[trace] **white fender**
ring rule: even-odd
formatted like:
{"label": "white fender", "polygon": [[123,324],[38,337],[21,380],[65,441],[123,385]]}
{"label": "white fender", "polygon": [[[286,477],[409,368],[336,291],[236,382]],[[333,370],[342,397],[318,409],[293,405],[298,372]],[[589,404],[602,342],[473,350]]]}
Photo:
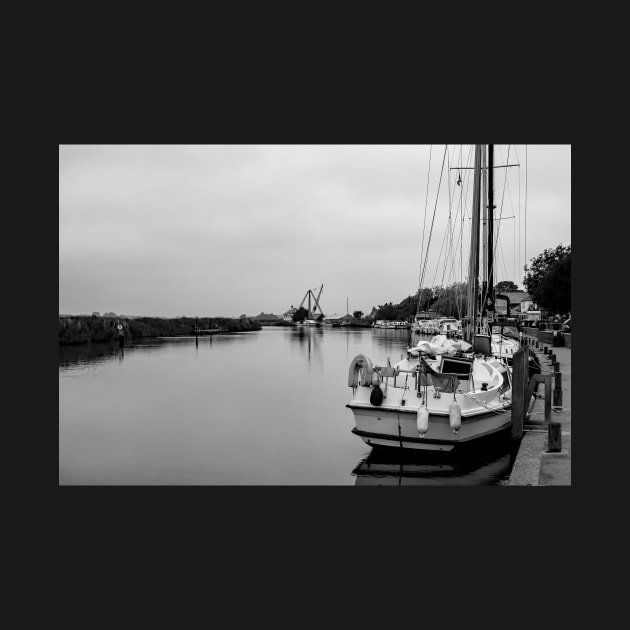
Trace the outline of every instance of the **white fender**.
{"label": "white fender", "polygon": [[366,386],[370,386],[372,382],[373,365],[370,359],[365,355],[359,353],[352,361],[350,365],[348,379],[348,386],[354,389],[359,385],[359,373],[361,373],[361,385]]}
{"label": "white fender", "polygon": [[461,406],[456,401],[452,401],[449,407],[449,423],[452,430],[455,435],[461,427]]}
{"label": "white fender", "polygon": [[418,410],[417,415],[417,427],[420,437],[422,437],[426,434],[428,430],[429,420],[429,413],[427,408],[425,405],[421,405]]}

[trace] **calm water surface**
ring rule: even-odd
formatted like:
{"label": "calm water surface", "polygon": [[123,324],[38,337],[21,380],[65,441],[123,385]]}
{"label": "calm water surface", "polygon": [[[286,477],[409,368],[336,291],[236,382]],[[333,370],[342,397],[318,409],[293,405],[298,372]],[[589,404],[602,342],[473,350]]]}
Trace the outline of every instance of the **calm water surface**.
{"label": "calm water surface", "polygon": [[59,348],[59,484],[64,485],[92,484],[183,485],[500,485],[510,473],[511,457],[504,444],[467,457],[438,454],[418,454],[403,457],[397,452],[375,451],[350,432],[354,425],[352,412],[345,407],[353,392],[347,385],[349,362],[361,352],[379,364],[398,361],[407,346],[407,330],[363,329],[358,330],[269,327],[261,331],[199,338],[158,339],[128,343],[122,350],[114,343]]}

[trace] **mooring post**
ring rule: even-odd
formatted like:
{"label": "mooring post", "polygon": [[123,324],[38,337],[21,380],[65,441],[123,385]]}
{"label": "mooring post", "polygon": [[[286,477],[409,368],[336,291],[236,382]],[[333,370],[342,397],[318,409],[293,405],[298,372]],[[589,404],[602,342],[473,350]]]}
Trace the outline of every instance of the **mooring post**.
{"label": "mooring post", "polygon": [[561,426],[561,422],[550,422],[548,429],[548,452],[560,452],[562,449]]}
{"label": "mooring post", "polygon": [[550,424],[551,420],[552,392],[551,383],[551,373],[542,375],[544,376],[544,388],[545,393],[544,406],[544,412],[545,422]]}
{"label": "mooring post", "polygon": [[512,372],[512,381],[511,438],[514,440],[521,440],[523,432],[523,425],[526,413],[526,395],[528,380],[528,366],[529,350],[526,345],[520,349],[513,355]]}
{"label": "mooring post", "polygon": [[553,394],[553,401],[552,406],[558,408],[562,408],[563,403],[562,396],[561,376],[562,376],[561,372],[557,371],[555,373],[555,378]]}
{"label": "mooring post", "polygon": [[549,353],[548,352],[547,346],[543,346],[543,353],[545,354]]}

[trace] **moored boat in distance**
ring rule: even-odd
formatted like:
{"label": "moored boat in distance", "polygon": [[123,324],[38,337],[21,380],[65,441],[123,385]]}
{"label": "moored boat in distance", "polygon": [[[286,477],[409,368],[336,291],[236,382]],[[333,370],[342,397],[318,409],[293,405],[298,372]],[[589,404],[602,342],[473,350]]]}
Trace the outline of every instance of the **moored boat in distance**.
{"label": "moored boat in distance", "polygon": [[408,323],[404,321],[392,320],[376,320],[373,327],[375,328],[392,329],[405,329],[409,327]]}
{"label": "moored boat in distance", "polygon": [[437,323],[438,330],[437,334],[445,335],[449,336],[462,336],[462,326],[460,321],[454,318],[440,318]]}

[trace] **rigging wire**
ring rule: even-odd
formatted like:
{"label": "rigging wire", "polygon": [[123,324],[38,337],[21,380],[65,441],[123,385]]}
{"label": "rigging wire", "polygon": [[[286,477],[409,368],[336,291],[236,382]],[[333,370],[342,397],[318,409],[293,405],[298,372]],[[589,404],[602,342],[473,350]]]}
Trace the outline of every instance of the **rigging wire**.
{"label": "rigging wire", "polygon": [[[454,238],[453,234],[452,213],[452,198],[450,192],[450,168],[447,167],[449,185],[449,215],[447,225],[443,239],[435,270],[433,284],[436,286],[437,275],[440,268],[440,261],[444,251],[444,262],[442,267],[442,274],[440,286],[442,290],[440,292],[437,304],[438,310],[441,311],[446,303],[446,293],[444,290],[445,282],[445,278],[448,270],[448,279],[452,278],[454,267],[454,249],[453,242]],[[446,164],[450,164],[450,159]],[[449,158],[451,154],[447,154]]]}
{"label": "rigging wire", "polygon": [[[500,222],[502,217],[504,205],[505,196],[506,188],[508,191],[508,196],[511,202],[511,197],[509,193],[509,189],[507,177],[508,175],[508,170],[506,167],[505,172],[500,211],[499,220],[497,225],[494,256],[496,256],[496,252],[499,241],[499,233],[501,226]],[[509,157],[510,153],[511,145],[508,145],[508,147],[506,163],[509,164]]]}
{"label": "rigging wire", "polygon": [[[504,220],[514,218],[516,218],[516,212],[511,194],[511,190],[509,181],[507,178],[507,169],[506,171],[504,185],[504,194],[507,189],[507,192],[513,216],[509,217],[502,217],[498,220]],[[513,278],[516,279],[516,273],[515,266],[520,258],[517,259],[516,234],[516,223],[515,221],[513,233],[513,247],[512,251],[513,265],[512,263],[513,273]],[[496,236],[496,240],[495,242],[496,246],[500,246],[499,231],[500,224],[497,224]],[[504,269],[506,280],[509,276],[507,266],[504,261]],[[520,256],[520,226],[519,228],[519,242],[518,246],[519,258]],[[508,146],[508,158],[505,162],[509,162],[509,152],[510,148]],[[519,188],[519,205],[520,203],[520,186]],[[500,147],[498,152],[502,153]],[[520,212],[519,214],[519,222],[520,220]],[[517,156],[517,162],[518,160],[518,154]]]}
{"label": "rigging wire", "polygon": [[[518,256],[517,263],[519,270],[521,267],[521,240],[522,242],[521,233],[521,219],[522,215],[521,202],[522,197],[521,194],[521,175],[520,160],[517,149],[515,144],[514,151],[515,149],[516,160],[518,164]],[[516,266],[514,272],[514,277],[516,281],[517,275]]]}
{"label": "rigging wire", "polygon": [[[432,145],[430,145],[429,161],[429,165],[427,177],[427,183],[425,199],[425,203],[423,223],[422,240],[421,250],[420,265],[418,280],[418,284],[419,290],[421,290],[423,273],[423,266],[422,261],[424,257],[424,245],[426,230],[426,219],[428,203],[429,187],[431,167]],[[418,300],[418,305],[420,302],[420,294]],[[427,242],[427,250],[429,245]]]}
{"label": "rigging wire", "polygon": [[[444,289],[446,279],[450,282],[455,274],[456,264],[456,260],[455,253],[460,243],[459,238],[455,244],[455,233],[452,206],[451,185],[449,182],[449,219],[442,243],[439,256],[435,268],[433,278],[433,287],[439,286],[441,290],[437,293],[436,311],[441,311],[444,306],[446,297],[446,293]],[[455,214],[455,222],[461,209],[462,214],[461,244],[463,244],[464,205],[462,203],[466,193],[463,189],[460,171],[456,185],[460,186],[460,198],[459,207]],[[460,305],[455,304],[455,310],[461,312],[463,309],[463,293],[460,291],[459,297]],[[442,276],[439,285],[437,279],[443,252],[444,252],[444,263],[442,267]],[[462,259],[463,254],[460,247],[460,266],[464,265]],[[461,147],[460,149],[460,167],[461,165]],[[450,154],[447,154],[449,158],[448,164],[450,164]],[[448,170],[450,183],[450,167]]]}
{"label": "rigging wire", "polygon": [[525,265],[526,267],[527,255],[527,206],[527,185],[528,163],[528,154],[527,145],[525,145],[525,199],[524,206],[525,204],[524,213],[524,257]]}
{"label": "rigging wire", "polygon": [[[429,244],[431,240],[437,207],[438,200],[443,176],[445,160],[447,152],[448,145],[445,145],[445,149],[442,164],[439,182],[438,183],[438,187],[436,195],[436,200],[434,208],[433,215],[431,223],[431,227],[427,243],[427,249],[424,255],[424,263],[422,264],[421,277],[420,275],[419,287],[422,287],[422,283],[423,283],[427,265],[429,248]],[[424,245],[424,231],[423,233],[423,247]]]}

